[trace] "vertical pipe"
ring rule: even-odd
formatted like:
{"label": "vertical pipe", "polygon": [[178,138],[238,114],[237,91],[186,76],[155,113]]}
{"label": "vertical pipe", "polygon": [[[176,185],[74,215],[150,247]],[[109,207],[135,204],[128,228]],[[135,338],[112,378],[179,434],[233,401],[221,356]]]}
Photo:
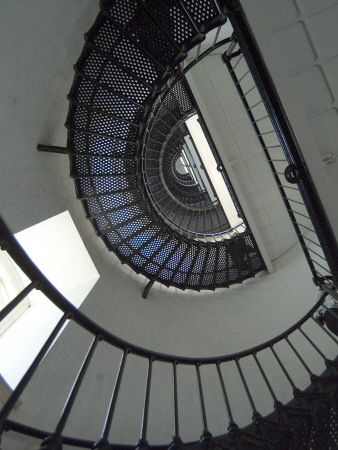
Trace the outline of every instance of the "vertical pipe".
{"label": "vertical pipe", "polygon": [[328,331],[313,317],[311,315],[312,320],[329,336],[336,344],[338,344],[338,340]]}
{"label": "vertical pipe", "polygon": [[270,348],[278,363],[282,370],[288,381],[292,387],[294,392],[299,390],[298,389],[296,386],[288,373],[285,368],[272,345],[271,344]]}
{"label": "vertical pipe", "polygon": [[301,333],[308,341],[311,345],[318,353],[324,360],[325,362],[329,360],[328,359],[314,343],[306,333],[299,327],[299,330]]}
{"label": "vertical pipe", "polygon": [[199,58],[201,47],[201,43],[199,43],[197,49],[195,60],[197,63]]}
{"label": "vertical pipe", "polygon": [[253,356],[260,371],[266,384],[271,395],[273,399],[275,404],[278,403],[279,403],[277,398],[266,375],[257,357],[257,353],[253,353]]}
{"label": "vertical pipe", "polygon": [[304,361],[303,359],[293,345],[289,340],[287,336],[285,338],[286,341],[294,352],[295,353],[297,357],[300,361],[311,377],[313,374],[307,365]]}
{"label": "vertical pipe", "polygon": [[220,25],[217,29],[217,32],[216,32],[212,47],[215,47],[219,34],[221,27]]}

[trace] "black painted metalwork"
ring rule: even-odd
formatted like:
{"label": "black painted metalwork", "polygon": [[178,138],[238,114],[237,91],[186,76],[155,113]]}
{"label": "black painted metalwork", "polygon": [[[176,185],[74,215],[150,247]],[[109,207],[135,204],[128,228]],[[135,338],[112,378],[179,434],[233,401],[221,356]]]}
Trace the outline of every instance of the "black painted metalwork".
{"label": "black painted metalwork", "polygon": [[[20,247],[4,223],[0,220],[0,245],[21,268],[32,282],[13,302],[18,303],[34,288],[39,288],[64,314],[29,369],[0,412],[0,433],[10,430],[45,440],[44,446],[58,448],[63,444],[83,448],[109,449],[132,449],[136,447],[107,442],[128,353],[148,360],[148,366],[143,417],[139,448],[165,449],[190,448],[234,448],[239,449],[270,447],[280,449],[307,445],[310,435],[312,448],[327,448],[336,444],[336,428],[332,425],[331,433],[317,424],[319,420],[329,421],[338,410],[338,405],[332,398],[337,391],[336,361],[329,361],[315,343],[315,337],[300,328],[309,321],[336,343],[337,341],[313,316],[328,294],[338,297],[314,265],[319,263],[308,256],[311,250],[305,244],[305,239],[323,248],[333,275],[337,280],[337,264],[332,264],[336,246],[327,257],[327,247],[334,243],[324,214],[312,211],[319,205],[314,190],[296,145],[290,141],[292,134],[277,99],[278,111],[272,111],[274,124],[281,123],[283,147],[287,155],[287,163],[295,163],[299,170],[301,195],[320,236],[320,244],[299,232],[298,234],[316,280],[325,292],[309,312],[286,331],[264,343],[234,354],[199,358],[177,356],[151,351],[129,343],[105,330],[79,311],[58,292],[32,263]],[[170,130],[180,118],[179,101],[171,105],[165,102],[168,95],[175,92],[175,81],[182,81],[182,72],[177,68],[189,49],[199,44],[207,31],[225,22],[228,14],[236,31],[236,38],[245,50],[251,73],[265,69],[259,59],[256,67],[251,61],[258,53],[238,2],[229,0],[159,1],[155,9],[151,0],[107,0],[101,2],[102,11],[87,36],[87,43],[76,67],[76,74],[70,96],[71,106],[67,122],[72,173],[76,181],[76,189],[96,229],[110,248],[115,248],[119,258],[153,280],[183,288],[214,288],[240,282],[264,268],[255,242],[248,230],[236,239],[226,242],[199,242],[176,233],[155,215],[142,185],[141,168],[142,147],[161,105],[168,111],[167,119]],[[16,423],[7,417],[60,330],[69,318],[93,335],[93,345],[75,381],[55,433]],[[124,351],[101,436],[97,442],[64,436],[62,432],[94,350],[99,340]],[[147,432],[152,367],[153,361],[174,368],[174,439],[171,445],[148,445]],[[183,444],[179,436],[178,407],[178,380],[176,370],[178,365],[196,366],[204,431],[200,440]],[[204,364],[216,367],[229,419],[229,433],[212,438],[208,430],[200,370]],[[222,368],[233,362],[237,365],[244,388],[254,413],[255,423],[243,429],[239,429],[231,406],[222,375]],[[249,375],[238,362],[253,357],[276,408],[268,420],[261,420],[246,381]],[[272,388],[272,384],[259,361],[257,354],[269,348],[292,388],[296,398],[287,405],[281,405]],[[298,389],[275,347],[280,342],[288,344],[309,374],[313,383],[303,393]],[[289,337],[300,331],[308,341],[315,354],[319,354],[328,367],[322,376],[315,376]],[[225,58],[234,71],[243,58],[234,41],[229,43]],[[302,214],[289,205],[298,199],[288,197],[283,189],[282,194],[294,224],[315,234],[310,225],[298,223],[294,214]],[[260,102],[247,107],[258,136],[263,137],[276,131],[260,131],[259,126],[267,117],[254,115],[252,111]],[[256,81],[261,89],[265,82],[271,98],[265,101],[270,107],[276,98],[265,71],[262,80]],[[158,122],[158,136],[154,136],[153,145],[160,144],[166,134],[165,120]],[[186,18],[180,30],[171,26],[171,14]],[[135,199],[136,186],[140,189],[143,205],[141,209]],[[122,203],[115,204],[114,194],[126,195]],[[254,86],[240,96],[244,101]],[[274,176],[285,172],[273,167]],[[269,151],[274,147],[264,143],[264,150]],[[127,20],[129,7],[135,13]],[[195,62],[203,56],[198,49]],[[281,159],[268,157],[272,164]],[[139,220],[144,209],[146,221]],[[151,226],[147,231],[145,223],[148,219]],[[128,50],[127,42],[134,46],[132,51]],[[318,227],[321,218],[325,223]],[[130,158],[136,158],[133,166]]]}
{"label": "black painted metalwork", "polygon": [[0,311],[0,321],[1,321],[17,307],[20,303],[33,289],[37,289],[38,287],[38,283],[34,282],[32,282],[26,287],[9,303]]}
{"label": "black painted metalwork", "polygon": [[143,292],[142,297],[142,298],[146,299],[150,290],[154,283],[154,280],[150,280],[147,284]]}
{"label": "black painted metalwork", "polygon": [[[0,221],[0,241],[1,245],[31,280],[33,286],[37,286],[59,308],[64,312],[63,316],[30,368],[0,413],[1,423],[0,430],[11,430],[44,440],[44,448],[61,448],[62,443],[82,448],[93,448],[104,450],[112,447],[118,449],[131,449],[135,447],[108,443],[108,436],[124,371],[127,354],[131,353],[147,360],[149,365],[145,393],[143,420],[139,448],[163,449],[170,445],[172,449],[185,448],[195,448],[199,445],[209,448],[225,445],[231,446],[235,442],[238,449],[243,450],[248,443],[255,445],[268,445],[267,435],[273,433],[274,442],[286,442],[289,447],[297,441],[296,424],[291,421],[292,414],[302,418],[299,423],[302,427],[310,414],[324,414],[315,408],[313,402],[326,402],[330,393],[338,389],[337,364],[327,360],[324,353],[318,349],[313,336],[306,335],[312,343],[311,347],[316,354],[320,353],[328,368],[322,376],[314,376],[303,358],[290,339],[297,332],[310,320],[320,329],[324,329],[313,317],[328,293],[337,298],[329,285],[321,285],[325,290],[315,306],[302,318],[287,330],[269,341],[246,350],[229,355],[201,358],[181,357],[150,351],[124,341],[96,324],[73,306],[57,291],[32,263],[20,247],[3,222]],[[93,335],[93,344],[77,377],[65,406],[55,434],[14,422],[7,417],[19,397],[48,349],[67,319],[73,320]],[[59,434],[65,423],[76,395],[80,395],[80,387],[84,374],[87,369],[98,339],[123,350],[123,354],[114,389],[100,439],[97,443]],[[147,431],[152,362],[168,364],[168,368],[174,367],[174,390],[175,436],[171,444],[158,446],[147,444]],[[179,435],[177,388],[178,382],[176,371],[177,364],[195,366],[197,373],[204,431],[199,442],[182,444]],[[212,438],[207,428],[207,414],[205,406],[200,373],[200,368],[204,365],[213,365],[217,369],[229,419],[229,434]],[[232,362],[236,363],[246,392],[254,412],[255,423],[243,430],[236,425],[222,376],[221,367]],[[247,375],[239,362],[248,357],[255,359],[267,388],[273,399],[276,410],[268,420],[263,420],[257,412],[247,382]],[[273,391],[271,383],[259,362],[257,354],[270,348],[280,367],[293,389],[296,399],[287,405],[281,405]],[[283,364],[274,347],[280,342],[284,342],[291,346],[297,357],[310,375],[314,385],[304,392],[299,391],[289,373],[288,368]],[[311,425],[308,432],[314,433],[315,438],[319,439],[318,433],[323,433],[322,428],[316,431],[315,425]],[[280,422],[282,413],[283,425],[275,425],[276,421]],[[333,442],[325,433],[326,443]],[[257,437],[256,426],[262,434]],[[326,331],[329,337],[336,341],[332,335]]]}
{"label": "black painted metalwork", "polygon": [[117,377],[114,388],[109,407],[103,428],[101,438],[98,445],[108,445],[108,439],[111,426],[116,406],[116,404],[120,388],[123,375],[126,362],[127,356],[129,352],[129,348],[127,346],[124,350],[121,361]]}
{"label": "black painted metalwork", "polygon": [[[228,2],[231,6],[228,12],[231,23],[234,29],[233,39],[235,44],[222,57],[228,68],[265,153],[300,242],[313,274],[315,283],[319,282],[327,273],[338,274],[338,245],[307,167],[298,144],[271,78],[258,48],[239,2],[234,6],[234,2]],[[287,180],[293,184],[297,184],[299,198],[306,211],[306,215],[318,240],[316,244],[321,248],[330,269],[326,267],[318,266],[318,262],[310,257],[308,245],[305,243],[303,234],[299,227],[305,227],[294,215],[300,214],[295,208],[291,207],[289,202],[294,200],[284,192],[284,173]],[[245,74],[248,68],[253,80],[253,86],[245,92],[241,89],[241,79],[242,75],[238,75],[241,64],[245,66]],[[259,102],[251,106],[247,95],[255,89],[259,92]],[[264,140],[267,135],[275,135],[278,139],[279,145],[267,145]],[[265,114],[261,117],[256,118],[255,106],[263,101]],[[270,129],[260,130],[260,122],[266,119],[270,122]],[[335,284],[338,284],[337,275],[334,275]]]}
{"label": "black painted metalwork", "polygon": [[[209,1],[193,5],[186,1],[169,3],[161,2],[155,6],[146,1],[133,1],[127,3],[119,1],[115,2],[102,2],[102,10],[86,37],[86,44],[75,67],[76,75],[69,95],[70,107],[67,119],[68,136],[67,151],[70,157],[71,175],[74,179],[78,195],[97,233],[122,261],[152,280],[184,289],[212,289],[233,284],[253,276],[265,267],[254,239],[246,223],[240,231],[241,236],[231,248],[221,240],[232,235],[225,232],[229,225],[219,202],[214,203],[185,176],[175,171],[175,162],[179,155],[182,136],[179,132],[181,120],[198,109],[191,92],[184,81],[184,74],[195,64],[221,46],[231,44],[229,38],[218,41],[216,36],[211,47],[204,52],[198,51],[193,61],[181,72],[177,66],[186,56],[188,51],[202,42],[206,31],[216,28],[219,36],[220,25],[228,20],[220,2]],[[218,266],[214,255],[224,252],[238,252],[243,255],[244,248],[248,258],[260,262],[252,265],[252,270],[227,273],[229,266]],[[209,246],[222,247],[223,251],[207,251],[213,258],[214,269],[206,262],[205,251]],[[245,221],[234,193],[230,191],[237,208]],[[169,26],[173,17],[180,22],[179,26]],[[249,250],[246,243],[249,238],[254,248]],[[165,248],[164,242],[173,243],[172,247]],[[234,254],[228,258],[232,261],[236,259]],[[165,141],[169,147],[163,147]]]}
{"label": "black painted metalwork", "polygon": [[70,317],[70,313],[64,313],[64,314],[55,327],[36,357],[23,377],[11,395],[2,408],[0,412],[0,430],[2,429],[7,417],[13,408],[35,372],[40,363],[50,348],[53,342],[58,334],[65,323]]}

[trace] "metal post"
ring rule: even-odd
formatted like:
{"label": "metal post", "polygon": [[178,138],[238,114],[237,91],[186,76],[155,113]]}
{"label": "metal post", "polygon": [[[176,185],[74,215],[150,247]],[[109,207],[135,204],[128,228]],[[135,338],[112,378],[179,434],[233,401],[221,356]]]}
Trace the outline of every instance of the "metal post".
{"label": "metal post", "polygon": [[250,404],[253,411],[253,419],[254,419],[258,416],[260,416],[256,408],[252,397],[245,378],[239,363],[239,358],[236,358],[235,360],[240,376],[243,385]]}
{"label": "metal post", "polygon": [[143,414],[143,418],[142,422],[140,439],[138,443],[137,449],[146,448],[148,447],[148,443],[146,438],[147,434],[148,418],[149,409],[150,393],[151,382],[152,370],[152,364],[155,358],[151,357],[148,361],[149,361],[148,370],[147,381],[145,394],[145,398]]}
{"label": "metal post", "polygon": [[202,385],[200,373],[200,365],[198,362],[195,367],[196,367],[197,378],[198,382],[199,393],[201,410],[202,415],[203,427],[202,439],[205,438],[211,438],[211,434],[208,430],[207,420],[206,413],[204,398]]}
{"label": "metal post", "polygon": [[221,363],[217,362],[216,365],[217,370],[223,395],[227,412],[229,419],[229,430],[236,429],[238,428],[238,425],[234,421],[231,409],[230,404],[226,390],[223,378],[221,371],[220,364]]}
{"label": "metal post", "polygon": [[120,388],[124,370],[128,353],[129,353],[129,348],[126,348],[122,356],[119,369],[116,380],[109,406],[102,432],[101,438],[99,442],[102,443],[108,443],[108,439],[111,426],[114,415],[115,409]]}

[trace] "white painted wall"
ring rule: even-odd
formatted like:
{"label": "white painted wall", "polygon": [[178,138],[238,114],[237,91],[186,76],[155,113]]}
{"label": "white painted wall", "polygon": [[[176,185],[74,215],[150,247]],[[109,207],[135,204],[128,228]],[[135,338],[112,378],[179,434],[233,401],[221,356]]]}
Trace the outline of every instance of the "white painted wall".
{"label": "white painted wall", "polygon": [[[98,9],[97,3],[90,0],[47,2],[40,0],[10,2],[3,0],[0,7],[1,60],[7,62],[0,74],[2,99],[0,146],[3,156],[0,177],[1,209],[13,231],[18,231],[66,209],[70,212],[101,277],[82,307],[84,312],[117,335],[130,341],[157,350],[193,356],[233,352],[258,343],[282,331],[308,310],[316,293],[308,270],[301,260],[293,259],[294,255],[286,254],[285,265],[271,275],[250,280],[241,286],[209,293],[190,293],[154,286],[145,302],[140,296],[147,281],[120,264],[96,236],[89,222],[85,221],[80,203],[74,200],[74,187],[66,175],[69,171],[67,157],[37,153],[35,148],[38,143],[65,145],[66,135],[63,125],[67,110],[66,94],[70,87],[73,74],[71,70],[83,46],[82,34],[92,23]],[[53,428],[73,380],[90,342],[90,335],[71,324],[66,330],[45,359],[22,399],[23,403],[12,417],[42,428]],[[114,382],[120,354],[101,343],[65,433],[96,439],[101,429],[105,407]],[[132,443],[138,440],[144,387],[138,380],[146,378],[146,365],[131,356],[126,369],[126,376],[111,439]],[[155,363],[149,427],[149,441],[169,442],[172,435],[170,401],[171,375]],[[182,437],[187,440],[197,438],[202,430],[196,387],[184,369],[180,369],[180,408],[182,420]],[[214,371],[210,374],[202,370],[211,430],[215,435],[225,431],[226,418]],[[231,386],[231,401],[236,403],[234,414],[241,426],[250,421],[250,413],[235,371],[229,367],[225,374],[226,384]],[[302,113],[298,118],[299,106],[293,116],[299,133],[305,125],[302,142],[312,144],[307,147],[309,161],[319,160]],[[331,198],[324,204],[332,209],[336,192],[334,180],[327,181],[325,169],[319,169],[316,181],[322,183],[319,189]],[[283,400],[291,399],[291,393],[278,370],[266,356],[278,395]],[[273,402],[267,401],[259,376],[251,377],[259,408],[263,415],[271,411]],[[10,434],[4,437],[3,449],[34,449],[38,446],[28,438],[13,440]],[[295,362],[293,377],[301,389],[307,385],[308,378]],[[335,351],[319,333],[316,339],[330,357]],[[318,359],[309,359],[314,372],[320,372],[324,365]],[[283,348],[283,357],[293,362],[292,355]],[[261,0],[255,8],[263,15]],[[310,355],[303,346],[304,355]],[[274,8],[280,2],[273,1]]]}
{"label": "white painted wall", "polygon": [[[233,185],[249,224],[255,236],[259,247],[269,270],[273,271],[273,264],[282,255],[295,245],[298,240],[263,151],[239,96],[234,86],[228,70],[221,58],[226,46],[209,55],[187,74],[190,85],[226,170]],[[254,85],[251,75],[246,75],[242,82],[242,88],[245,93]],[[246,73],[247,67],[243,60],[237,67],[236,72],[239,79]],[[264,106],[260,105],[253,110],[257,118],[263,117],[267,114]],[[248,100],[251,105],[256,104],[260,99],[257,90],[251,93]],[[268,118],[258,126],[264,131],[269,131],[273,128]],[[281,149],[276,149],[271,155],[277,159],[276,153],[284,154]],[[267,145],[278,145],[278,140],[272,141],[270,136]]]}
{"label": "white painted wall", "polygon": [[37,143],[66,146],[66,131],[64,127],[68,106],[66,96],[69,91],[74,74],[73,67],[83,47],[83,33],[87,31],[93,22],[98,10],[98,2],[92,0],[58,1],[33,0],[29,2],[22,0],[14,2],[3,0],[0,4],[0,59],[1,63],[0,80],[1,91],[0,128],[1,173],[0,180],[0,209],[2,215],[14,232],[19,231],[68,209],[65,205],[69,196],[74,197],[73,182],[68,178],[69,170],[68,158],[57,155],[39,154],[36,150]]}
{"label": "white painted wall", "polygon": [[[16,234],[16,238],[37,267],[41,269],[50,282],[78,309],[99,278],[99,275],[82,241],[68,212],[66,211]],[[62,316],[62,312],[57,308],[39,291],[33,289],[27,298],[29,307],[0,337],[0,373],[11,387],[14,389],[27,370],[42,346]],[[18,267],[18,274],[22,279],[22,287],[28,285],[30,281]],[[20,288],[16,293],[21,292]]]}
{"label": "white painted wall", "polygon": [[[304,314],[312,305],[317,290],[310,284],[310,275],[302,259],[297,257],[270,275],[248,281],[242,286],[228,290],[219,290],[213,294],[179,295],[175,292],[151,290],[147,301],[132,296],[132,280],[124,285],[122,278],[118,284],[113,272],[110,281],[103,275],[83,305],[83,311],[123,338],[155,350],[192,356],[231,353],[262,342],[284,330]],[[90,343],[90,335],[71,323],[45,359],[22,399],[23,403],[13,415],[15,419],[23,419],[32,425],[50,429],[55,424],[68,390]],[[76,435],[95,440],[99,434],[118,367],[121,353],[100,344],[66,430],[67,435]],[[147,362],[131,356],[128,360],[111,439],[119,442],[132,444],[138,440],[147,366]],[[169,442],[172,434],[172,372],[168,365],[155,362],[151,399],[149,426],[149,440],[153,443]],[[194,368],[178,367],[179,391],[182,437],[186,440],[197,439],[202,429]],[[201,369],[211,432],[216,435],[224,432],[227,419],[217,380],[215,367]],[[224,376],[234,410],[235,419],[241,426],[251,421],[251,414],[235,365],[231,363],[224,366]],[[252,360],[242,362],[259,411],[265,415],[272,410],[272,402]],[[271,352],[266,352],[261,358],[262,363],[268,370],[271,383],[281,401],[289,401],[292,396],[291,390],[271,356]],[[309,377],[286,345],[281,345],[276,348],[298,386],[302,389],[308,385]],[[315,373],[321,373],[324,364],[299,334],[292,341],[302,352],[303,357]],[[305,328],[328,357],[334,357],[337,346],[314,324]]]}
{"label": "white painted wall", "polygon": [[326,154],[331,152],[337,155],[338,119],[337,113],[338,89],[337,81],[338,77],[338,29],[337,25],[338,15],[338,2],[334,0],[272,0],[243,0],[242,3],[249,22],[293,128],[303,154],[336,236],[338,236],[338,220],[337,195],[338,188],[337,161],[328,166],[323,164],[322,159]]}

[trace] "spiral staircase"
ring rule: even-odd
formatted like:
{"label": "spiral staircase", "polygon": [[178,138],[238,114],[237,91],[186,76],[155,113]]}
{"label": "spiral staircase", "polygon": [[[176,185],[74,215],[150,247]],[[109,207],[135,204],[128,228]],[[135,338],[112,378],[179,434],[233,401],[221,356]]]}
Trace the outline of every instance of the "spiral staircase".
{"label": "spiral staircase", "polygon": [[[208,32],[219,29],[229,19],[236,33],[229,39],[221,42],[226,62],[266,153],[268,149],[235,73],[236,58],[242,58],[252,43],[248,37],[244,45],[246,24],[239,2],[226,0],[114,0],[104,0],[94,25],[85,36],[85,45],[75,68],[74,82],[69,94],[70,106],[66,124],[68,131],[67,147],[62,152],[70,155],[71,175],[87,217],[108,248],[136,272],[167,286],[197,290],[225,287],[242,282],[265,269],[265,264],[238,200],[206,129],[206,133],[238,213],[244,224],[241,232],[232,231],[218,198],[213,202],[190,174],[177,171],[177,162],[181,155],[186,131],[185,122],[192,114],[201,114],[185,79],[184,61],[191,50],[200,46]],[[299,227],[288,198],[277,176],[277,182],[317,285],[322,286],[323,294],[315,306],[291,328],[270,341],[236,354],[206,358],[189,358],[153,352],[124,341],[99,326],[71,305],[48,281],[23,252],[4,223],[1,223],[1,245],[31,280],[31,284],[0,312],[1,321],[32,289],[40,289],[64,314],[27,372],[1,411],[0,430],[20,433],[43,440],[41,448],[55,450],[64,448],[127,449],[203,448],[208,449],[308,449],[337,448],[337,361],[316,344],[316,333],[319,329],[328,341],[337,343],[336,338],[314,318],[315,313],[328,294],[336,296],[309,255],[311,251]],[[12,420],[9,415],[67,319],[73,321],[94,336],[54,430],[40,430]],[[120,351],[120,363],[101,433],[96,442],[67,436],[63,432],[93,356],[101,340]],[[110,434],[129,353],[138,357],[148,364],[139,442],[133,446],[118,444]],[[297,186],[299,198],[305,205],[314,228],[312,242],[320,248],[316,254],[329,264],[324,268],[336,278],[334,251],[327,223],[321,224],[309,201],[315,195],[308,174],[283,120],[278,111],[273,122],[283,142],[283,146],[288,145],[285,162],[289,182]],[[153,364],[172,374],[173,392],[173,440],[161,446],[146,440]],[[180,435],[178,370],[181,365],[195,368],[202,419],[202,435],[193,442],[182,442]],[[205,401],[209,386],[203,385],[201,371],[204,366],[212,367],[216,373],[228,420],[228,433],[215,437],[209,431]],[[224,374],[230,363],[234,365],[252,413],[253,423],[244,428],[237,425]],[[274,412],[263,418],[256,405],[245,368],[248,359],[253,361],[274,407]],[[277,348],[282,343],[289,347],[309,376],[309,387],[301,392]],[[297,333],[302,335],[323,364],[323,373],[317,376],[292,339]],[[281,375],[286,378],[294,395],[292,402],[283,403],[278,397],[273,386]],[[279,375],[270,374],[261,362],[263,352],[269,350],[279,369]],[[258,64],[254,67],[250,56],[245,55],[253,77]],[[277,113],[265,100],[269,116]],[[306,328],[310,322],[316,330],[312,336]],[[205,55],[198,53],[193,63],[198,63]],[[206,53],[217,47],[217,39]],[[40,145],[40,150],[52,150]]]}
{"label": "spiral staircase", "polygon": [[[151,280],[185,289],[213,289],[241,282],[266,268],[249,227],[234,240],[218,239],[231,228],[218,201],[214,204],[201,192],[200,186],[188,186],[177,174],[174,163],[180,155],[184,135],[180,129],[186,118],[198,109],[177,67],[189,50],[203,41],[207,32],[226,21],[227,17],[218,2],[196,3],[181,3],[159,2],[155,6],[148,2],[103,2],[95,24],[85,36],[86,43],[75,68],[76,75],[69,96],[70,108],[67,120],[68,136],[67,148],[71,155],[71,175],[74,179],[78,197],[82,202],[88,218],[109,249],[114,251],[123,263],[128,263],[137,273],[141,273]],[[238,204],[238,212],[243,216]]]}

